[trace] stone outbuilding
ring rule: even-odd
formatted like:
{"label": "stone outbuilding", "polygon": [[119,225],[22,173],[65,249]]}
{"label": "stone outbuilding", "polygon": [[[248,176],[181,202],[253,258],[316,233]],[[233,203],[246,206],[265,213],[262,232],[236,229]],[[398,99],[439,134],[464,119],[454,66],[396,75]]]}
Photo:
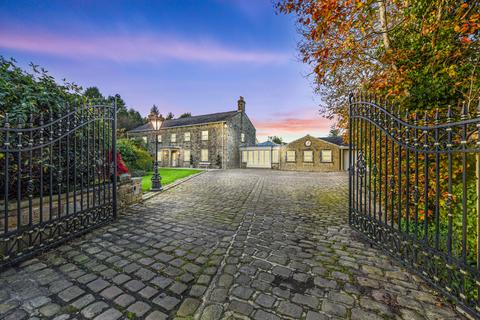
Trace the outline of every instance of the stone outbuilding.
{"label": "stone outbuilding", "polygon": [[285,145],[279,145],[269,141],[254,146],[241,148],[242,168],[267,168],[291,171],[308,171],[327,172],[348,170],[349,164],[349,152],[348,145],[343,141],[342,137],[325,137],[319,138],[307,135],[303,137]]}

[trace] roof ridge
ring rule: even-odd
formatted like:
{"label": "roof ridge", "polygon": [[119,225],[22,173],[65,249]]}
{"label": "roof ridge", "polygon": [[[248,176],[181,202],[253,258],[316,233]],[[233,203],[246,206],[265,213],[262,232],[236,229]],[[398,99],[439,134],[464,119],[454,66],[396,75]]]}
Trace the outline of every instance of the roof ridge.
{"label": "roof ridge", "polygon": [[191,118],[195,118],[204,116],[208,116],[220,114],[231,113],[236,113],[239,111],[234,110],[232,111],[230,111],[218,112],[206,114],[190,116],[191,117],[180,118],[165,120],[163,121],[169,121],[182,120]]}

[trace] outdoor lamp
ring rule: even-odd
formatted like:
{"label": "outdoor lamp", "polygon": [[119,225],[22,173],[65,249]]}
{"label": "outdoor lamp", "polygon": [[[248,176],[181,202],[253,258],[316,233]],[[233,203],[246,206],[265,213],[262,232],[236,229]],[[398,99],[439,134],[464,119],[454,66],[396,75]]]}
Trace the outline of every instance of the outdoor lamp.
{"label": "outdoor lamp", "polygon": [[153,113],[152,112],[149,116],[150,121],[152,124],[155,134],[155,154],[154,173],[151,180],[152,184],[151,191],[162,191],[163,189],[161,183],[161,177],[159,173],[158,151],[158,132],[161,126],[162,120],[158,117],[159,116]]}

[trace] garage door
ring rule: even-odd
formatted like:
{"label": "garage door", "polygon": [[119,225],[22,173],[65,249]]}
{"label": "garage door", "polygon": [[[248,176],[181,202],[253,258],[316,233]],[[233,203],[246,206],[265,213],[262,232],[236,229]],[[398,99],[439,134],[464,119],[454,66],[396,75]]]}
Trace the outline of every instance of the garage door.
{"label": "garage door", "polygon": [[271,154],[270,150],[249,150],[251,151],[246,151],[248,152],[247,163],[247,168],[271,168]]}

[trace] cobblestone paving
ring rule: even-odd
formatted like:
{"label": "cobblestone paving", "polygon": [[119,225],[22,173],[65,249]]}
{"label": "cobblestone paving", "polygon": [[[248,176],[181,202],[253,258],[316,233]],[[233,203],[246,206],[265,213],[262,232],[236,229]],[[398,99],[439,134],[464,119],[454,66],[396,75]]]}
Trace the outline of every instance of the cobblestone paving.
{"label": "cobblestone paving", "polygon": [[321,174],[252,170],[211,171],[155,197],[143,205],[132,207],[116,222],[20,265],[0,273],[0,318],[9,319],[149,319],[308,319],[457,319],[461,317],[418,278],[410,274],[389,258],[367,244],[347,227],[347,177],[343,174]]}

